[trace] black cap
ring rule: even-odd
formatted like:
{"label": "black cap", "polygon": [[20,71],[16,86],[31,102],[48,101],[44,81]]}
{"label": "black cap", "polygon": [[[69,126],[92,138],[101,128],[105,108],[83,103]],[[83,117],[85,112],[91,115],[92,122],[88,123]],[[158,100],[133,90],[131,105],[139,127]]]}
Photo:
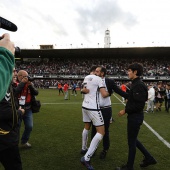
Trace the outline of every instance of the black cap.
{"label": "black cap", "polygon": [[6,30],[13,31],[13,32],[17,31],[17,26],[11,22],[1,17],[0,18],[0,28],[2,28]]}

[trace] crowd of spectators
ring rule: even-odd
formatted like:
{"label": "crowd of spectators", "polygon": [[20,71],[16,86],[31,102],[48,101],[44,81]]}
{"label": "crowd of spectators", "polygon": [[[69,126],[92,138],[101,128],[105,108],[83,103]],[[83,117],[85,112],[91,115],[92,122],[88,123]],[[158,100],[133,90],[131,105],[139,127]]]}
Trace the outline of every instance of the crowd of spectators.
{"label": "crowd of spectators", "polygon": [[143,64],[144,68],[144,72],[143,76],[170,76],[170,64],[168,61],[159,59],[107,59],[92,59],[88,60],[84,59],[63,59],[57,58],[59,59],[48,60],[50,59],[35,61],[29,61],[20,63],[17,67],[18,70],[24,69],[25,70],[31,75],[40,75],[38,76],[45,75],[81,75],[86,76],[89,72],[89,68],[94,65],[101,65],[107,68],[107,75],[113,75],[126,76],[127,74],[127,66],[132,63],[134,62],[138,62]]}
{"label": "crowd of spectators", "polygon": [[[64,58],[59,58],[50,60],[46,58],[45,60],[40,59],[35,61],[34,60],[30,61],[24,61],[16,64],[17,71],[18,70],[24,70],[28,72],[28,74],[32,77],[39,76],[56,75],[54,76],[61,75],[78,75],[85,76],[89,74],[89,68],[94,65],[101,65],[105,67],[106,67],[108,76],[127,76],[127,66],[133,62],[137,62],[142,63],[144,68],[144,72],[143,76],[170,76],[170,62],[166,60],[156,59],[137,58],[135,59],[123,58],[119,59],[111,58],[100,59],[96,58],[90,59],[84,59],[78,58],[74,59]],[[73,83],[73,81],[77,84],[77,87],[81,87],[82,80],[74,80],[65,79],[61,80],[55,79],[44,79],[39,78],[34,80],[34,85],[38,88],[48,88],[53,87],[53,88],[57,87],[58,82],[62,83],[63,85],[66,81],[70,86],[71,87]]]}

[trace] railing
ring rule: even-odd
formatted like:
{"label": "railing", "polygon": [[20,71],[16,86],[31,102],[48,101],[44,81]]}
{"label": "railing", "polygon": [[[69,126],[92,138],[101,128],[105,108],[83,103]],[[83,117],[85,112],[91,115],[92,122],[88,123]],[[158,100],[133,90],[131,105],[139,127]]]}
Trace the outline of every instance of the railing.
{"label": "railing", "polygon": [[[48,79],[46,78],[51,79],[85,79],[83,78],[87,75],[64,75],[48,74],[41,75],[39,74],[34,74],[30,75],[30,76],[36,79],[43,79],[45,78]],[[160,80],[161,81],[170,80],[170,76],[142,76],[141,78],[144,80],[151,80],[156,81]],[[107,75],[108,78],[111,78],[117,80],[127,80],[129,79],[128,76],[114,75],[115,76],[111,75]]]}

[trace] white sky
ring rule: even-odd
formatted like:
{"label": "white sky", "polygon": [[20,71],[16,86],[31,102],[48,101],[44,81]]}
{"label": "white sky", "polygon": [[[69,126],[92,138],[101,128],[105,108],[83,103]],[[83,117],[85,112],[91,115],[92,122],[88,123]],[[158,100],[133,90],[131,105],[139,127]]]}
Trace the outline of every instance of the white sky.
{"label": "white sky", "polygon": [[[170,46],[170,1],[168,0],[1,0],[0,5],[0,16],[16,24],[18,28],[18,32],[10,32],[11,38],[15,43],[15,45],[21,48],[39,48],[39,45],[48,44],[53,44],[55,48],[91,48],[104,47],[104,35],[107,28],[110,30],[111,42],[111,47],[156,46]],[[0,29],[0,35],[8,31]]]}

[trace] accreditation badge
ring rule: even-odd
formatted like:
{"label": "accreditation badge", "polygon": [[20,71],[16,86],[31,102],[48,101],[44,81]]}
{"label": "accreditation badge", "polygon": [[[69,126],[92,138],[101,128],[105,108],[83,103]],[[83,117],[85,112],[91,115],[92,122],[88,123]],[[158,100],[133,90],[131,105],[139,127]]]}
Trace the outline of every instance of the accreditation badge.
{"label": "accreditation badge", "polygon": [[19,105],[25,105],[26,96],[21,96],[19,100]]}

